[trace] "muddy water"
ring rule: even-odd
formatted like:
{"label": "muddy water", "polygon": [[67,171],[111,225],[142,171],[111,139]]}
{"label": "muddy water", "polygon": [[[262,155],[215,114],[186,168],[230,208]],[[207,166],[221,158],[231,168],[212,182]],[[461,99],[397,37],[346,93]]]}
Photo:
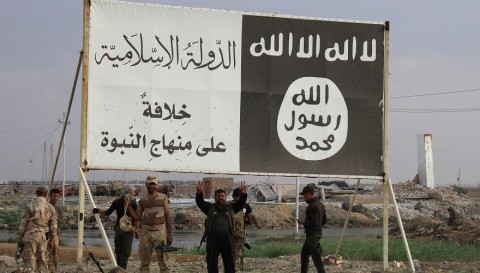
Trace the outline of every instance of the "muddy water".
{"label": "muddy water", "polygon": [[[183,247],[187,249],[198,246],[199,243],[203,234],[203,230],[174,230],[173,233],[174,241],[173,245],[177,247]],[[294,235],[295,229],[247,229],[247,242],[254,246],[256,240],[268,238],[280,238]],[[382,235],[382,228],[348,228],[345,232],[345,238],[370,239],[376,239],[378,235]],[[84,241],[87,246],[103,247],[103,241],[100,232],[97,230],[84,230]],[[77,245],[77,230],[61,230],[61,236],[63,241],[62,245],[73,246]],[[325,228],[323,231],[324,238],[334,239],[340,237],[342,230],[341,228]],[[9,240],[9,239],[15,241],[17,237],[16,231],[0,230],[0,241],[5,242]],[[110,230],[106,230],[107,236],[112,247],[113,247],[114,231]],[[133,251],[138,251],[138,240],[133,240]],[[303,236],[303,230],[299,228],[299,235]]]}

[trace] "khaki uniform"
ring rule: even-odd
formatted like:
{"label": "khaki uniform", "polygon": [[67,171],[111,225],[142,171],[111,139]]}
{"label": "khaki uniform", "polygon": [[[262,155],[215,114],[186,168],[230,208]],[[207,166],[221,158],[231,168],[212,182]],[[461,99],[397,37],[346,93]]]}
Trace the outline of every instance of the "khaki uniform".
{"label": "khaki uniform", "polygon": [[[58,264],[58,253],[59,249],[60,239],[59,229],[57,227],[57,232],[55,232],[52,236],[49,242],[52,244],[52,248],[49,250],[47,250],[48,262],[48,267],[50,272],[52,273],[57,272]],[[54,207],[57,220],[58,222],[58,215],[59,215],[57,207]]]}
{"label": "khaki uniform", "polygon": [[[163,244],[167,245],[166,222],[164,211],[164,207],[168,202],[168,198],[165,194],[157,192],[155,196],[147,196],[141,199],[138,203],[143,209],[143,214],[141,220],[140,219],[141,224],[139,250],[139,254],[141,262],[140,267],[140,273],[149,272],[150,265],[152,254],[152,250],[156,244]],[[162,251],[158,249],[155,249],[158,263],[160,268],[160,272],[170,272],[170,269],[167,264],[168,256]]]}
{"label": "khaki uniform", "polygon": [[245,204],[245,207],[237,213],[235,215],[235,265],[236,269],[243,270],[243,266],[244,248],[246,241],[246,235],[245,223],[247,215],[251,214],[252,210],[249,204]]}
{"label": "khaki uniform", "polygon": [[57,221],[55,211],[52,205],[48,203],[45,197],[39,196],[33,201],[29,203],[23,212],[20,223],[18,233],[24,244],[24,248],[22,254],[24,272],[48,272],[46,252],[47,252],[47,236],[50,237],[57,232]]}
{"label": "khaki uniform", "polygon": [[237,269],[241,269],[240,263],[243,258],[244,254],[243,248],[246,241],[245,238],[245,230],[244,223],[245,213],[246,209],[245,208],[235,214],[235,221],[236,225],[235,234],[235,266]]}

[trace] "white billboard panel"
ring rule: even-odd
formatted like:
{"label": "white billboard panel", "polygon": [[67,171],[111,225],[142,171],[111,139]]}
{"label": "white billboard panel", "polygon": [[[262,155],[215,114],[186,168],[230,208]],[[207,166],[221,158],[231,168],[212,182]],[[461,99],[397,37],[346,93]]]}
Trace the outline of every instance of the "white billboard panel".
{"label": "white billboard panel", "polygon": [[376,177],[383,175],[383,114],[385,54],[385,27],[384,23],[327,20],[276,15],[268,15],[163,6],[115,1],[92,0],[90,9],[87,86],[85,90],[86,129],[83,138],[85,145],[85,165],[87,169],[115,169],[244,174],[317,175]]}

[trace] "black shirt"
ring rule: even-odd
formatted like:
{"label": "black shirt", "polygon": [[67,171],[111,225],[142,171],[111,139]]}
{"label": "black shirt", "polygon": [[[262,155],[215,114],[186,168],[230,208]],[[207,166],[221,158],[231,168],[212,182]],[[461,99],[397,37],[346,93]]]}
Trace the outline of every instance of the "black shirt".
{"label": "black shirt", "polygon": [[[124,216],[125,210],[125,203],[123,197],[122,195],[122,197],[115,199],[112,203],[110,207],[110,208],[105,211],[105,215],[108,216],[115,210],[117,215],[116,226],[117,224],[118,227],[120,218]],[[131,205],[134,210],[136,210],[137,206],[135,199],[131,202]],[[127,215],[131,217],[131,216],[127,209]]]}

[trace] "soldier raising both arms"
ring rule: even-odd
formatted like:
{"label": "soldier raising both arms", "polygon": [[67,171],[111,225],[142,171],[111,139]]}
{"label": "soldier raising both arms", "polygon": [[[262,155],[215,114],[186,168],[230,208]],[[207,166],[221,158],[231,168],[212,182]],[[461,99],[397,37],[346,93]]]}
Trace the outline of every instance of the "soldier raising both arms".
{"label": "soldier raising both arms", "polygon": [[235,214],[242,210],[246,204],[247,196],[247,188],[244,181],[240,185],[240,197],[238,201],[234,203],[227,202],[227,195],[225,190],[221,189],[215,190],[215,203],[210,203],[204,200],[203,189],[203,184],[199,182],[197,187],[196,204],[207,217],[204,236],[206,239],[206,254],[208,273],[218,273],[218,258],[221,253],[224,266],[224,273],[235,273]]}

